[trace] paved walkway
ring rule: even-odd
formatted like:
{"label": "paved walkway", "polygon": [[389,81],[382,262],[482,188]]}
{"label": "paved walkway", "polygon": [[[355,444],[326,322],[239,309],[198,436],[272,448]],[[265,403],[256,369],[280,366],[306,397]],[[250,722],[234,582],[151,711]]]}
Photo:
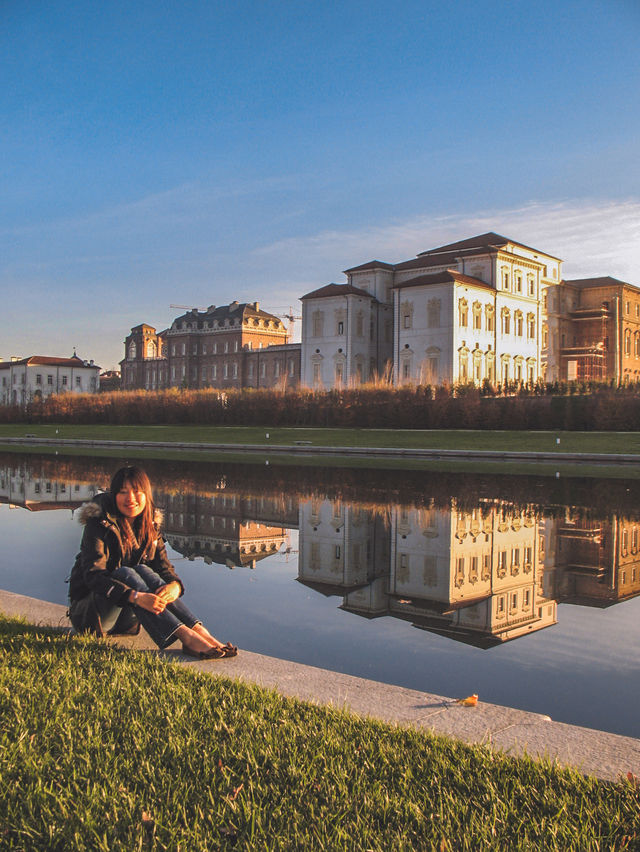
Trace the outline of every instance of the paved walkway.
{"label": "paved walkway", "polygon": [[291,445],[211,443],[82,439],[26,437],[0,437],[0,445],[54,446],[63,449],[70,446],[88,449],[129,449],[169,451],[223,452],[260,454],[264,456],[287,455],[333,457],[380,458],[439,461],[488,462],[508,462],[512,464],[550,464],[561,465],[636,466],[640,464],[640,454],[626,454],[506,451],[486,450],[452,450],[425,448],[349,447],[317,446],[302,440]]}
{"label": "paved walkway", "polygon": [[[574,767],[603,779],[618,780],[630,771],[640,777],[640,740],[553,721],[547,716],[481,702],[475,707],[462,707],[448,697],[415,691],[241,650],[238,657],[220,661],[204,662],[194,661],[176,652],[175,659],[182,664],[218,675],[224,675],[278,690],[282,694],[318,703],[347,709],[356,714],[447,735],[467,742],[487,745],[513,755],[529,754],[534,757],[548,757],[561,765]],[[0,590],[0,611],[11,616],[21,616],[31,623],[69,629],[66,607]],[[142,631],[138,637],[117,637],[118,645],[146,651],[156,648]]]}

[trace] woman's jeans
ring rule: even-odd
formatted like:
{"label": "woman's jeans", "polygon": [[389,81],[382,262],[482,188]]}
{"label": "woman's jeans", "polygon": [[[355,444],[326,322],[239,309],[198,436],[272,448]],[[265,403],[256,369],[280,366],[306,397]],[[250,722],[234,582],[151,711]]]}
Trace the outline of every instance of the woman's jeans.
{"label": "woman's jeans", "polygon": [[[175,632],[182,624],[190,628],[200,622],[178,598],[174,603],[168,604],[162,613],[153,613],[138,606],[131,605],[140,622],[155,643],[162,649],[175,642]],[[138,565],[134,567],[121,566],[112,572],[112,576],[138,592],[154,592],[167,582],[146,565]],[[116,622],[122,608],[114,606],[104,597],[97,595],[96,600],[100,613],[103,630],[107,632]]]}

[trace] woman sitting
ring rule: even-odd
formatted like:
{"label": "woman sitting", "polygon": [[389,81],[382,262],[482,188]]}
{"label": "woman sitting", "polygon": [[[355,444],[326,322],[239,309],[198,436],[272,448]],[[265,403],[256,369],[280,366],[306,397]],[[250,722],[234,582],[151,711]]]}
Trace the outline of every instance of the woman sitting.
{"label": "woman sitting", "polygon": [[109,491],[97,495],[80,509],[79,521],[85,525],[80,550],[71,573],[69,593],[69,616],[74,627],[78,632],[91,631],[99,635],[138,631],[140,622],[160,649],[166,648],[177,640],[181,640],[183,653],[203,659],[236,656],[237,648],[229,643],[223,644],[216,639],[179,599],[184,594],[184,587],[167,556],[165,544],[159,530],[160,517],[154,505],[149,477],[142,469],[128,465],[118,470],[112,478]]}

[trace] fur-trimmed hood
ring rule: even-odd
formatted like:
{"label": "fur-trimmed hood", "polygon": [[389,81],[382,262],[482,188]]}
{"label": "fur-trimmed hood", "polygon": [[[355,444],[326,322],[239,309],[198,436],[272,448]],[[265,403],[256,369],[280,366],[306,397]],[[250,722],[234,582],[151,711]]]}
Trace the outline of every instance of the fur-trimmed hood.
{"label": "fur-trimmed hood", "polygon": [[[89,519],[102,519],[116,521],[117,513],[114,500],[110,492],[99,492],[90,501],[83,504],[78,511],[77,515],[77,519],[80,524],[85,525]],[[154,514],[154,522],[157,528],[161,527],[164,517],[164,513],[159,509],[155,507]]]}

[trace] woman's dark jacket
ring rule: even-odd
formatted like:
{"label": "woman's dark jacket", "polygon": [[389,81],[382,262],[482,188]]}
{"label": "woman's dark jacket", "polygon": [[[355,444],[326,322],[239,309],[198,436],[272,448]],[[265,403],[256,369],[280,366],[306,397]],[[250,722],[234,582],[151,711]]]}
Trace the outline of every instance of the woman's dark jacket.
{"label": "woman's dark jacket", "polygon": [[[78,519],[85,526],[80,549],[71,572],[69,583],[69,616],[75,629],[79,631],[90,631],[102,635],[102,628],[95,602],[95,595],[103,597],[115,606],[123,607],[123,611],[112,633],[137,632],[138,624],[128,600],[132,589],[123,582],[113,577],[112,572],[123,564],[123,545],[117,521],[117,512],[113,497],[108,491],[97,495],[80,509]],[[167,556],[165,543],[160,531],[161,513],[156,512],[154,523],[155,538],[145,551],[136,558],[134,563],[147,565],[168,583],[178,582],[183,595],[184,587]]]}

